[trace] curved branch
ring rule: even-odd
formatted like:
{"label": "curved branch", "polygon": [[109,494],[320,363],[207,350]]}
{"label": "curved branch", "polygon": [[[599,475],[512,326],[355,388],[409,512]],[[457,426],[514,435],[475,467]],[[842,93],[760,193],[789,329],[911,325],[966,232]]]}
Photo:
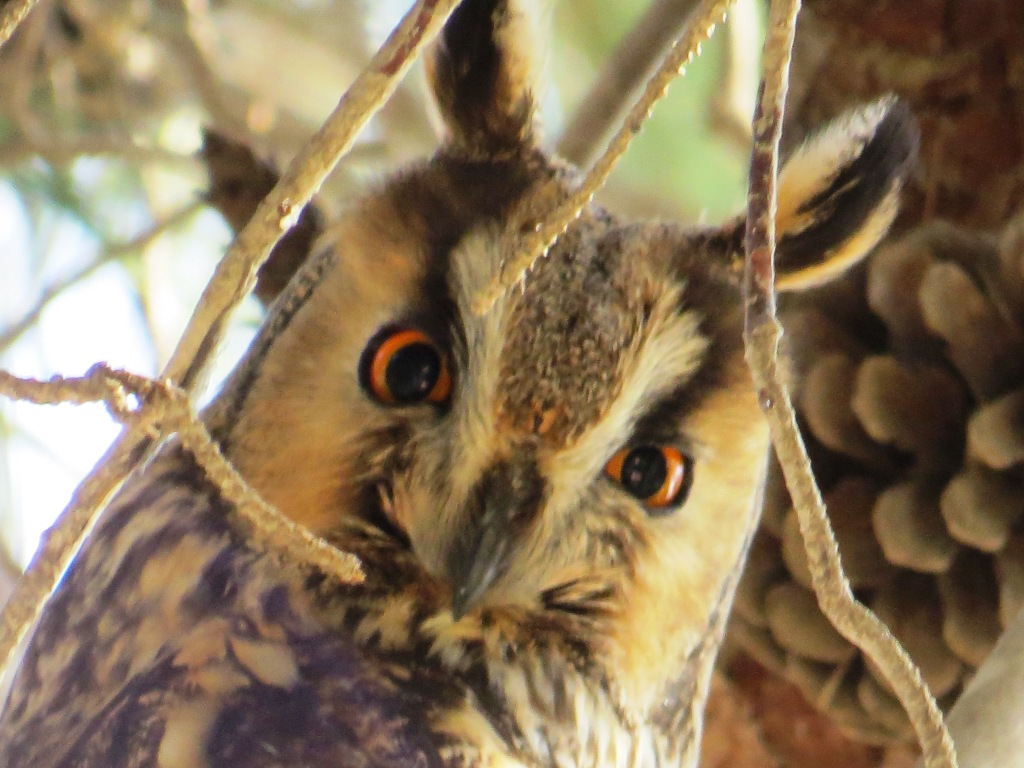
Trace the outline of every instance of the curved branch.
{"label": "curved branch", "polygon": [[855,599],[842,569],[838,548],[798,427],[790,395],[778,368],[778,347],[782,331],[775,314],[774,271],[776,192],[779,144],[799,0],[777,0],[772,3],[763,57],[763,78],[753,124],[753,146],[750,168],[744,285],[746,355],[799,522],[816,595],[822,611],[839,633],[859,647],[881,671],[913,723],[928,768],[956,768],[956,753],[941,714],[916,665],[878,617]]}
{"label": "curved branch", "polygon": [[286,556],[289,561],[310,563],[348,584],[362,580],[362,571],[356,558],[333,547],[304,527],[292,521],[267,503],[241,476],[228,461],[193,412],[186,393],[171,384],[113,368],[101,363],[94,366],[83,376],[70,378],[57,376],[45,381],[18,378],[0,369],[0,394],[37,404],[81,404],[102,402],[114,419],[127,426],[143,425],[164,435],[175,434],[232,506],[231,515],[237,518],[252,539]]}

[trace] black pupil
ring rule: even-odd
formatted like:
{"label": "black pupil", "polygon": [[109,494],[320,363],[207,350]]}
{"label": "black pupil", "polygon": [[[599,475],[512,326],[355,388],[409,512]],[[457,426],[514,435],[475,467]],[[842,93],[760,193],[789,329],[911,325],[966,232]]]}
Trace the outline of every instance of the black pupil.
{"label": "black pupil", "polygon": [[436,384],[441,372],[441,360],[437,351],[429,343],[417,342],[405,346],[395,352],[388,362],[385,372],[386,384],[393,398],[400,403],[413,403],[426,399]]}
{"label": "black pupil", "polygon": [[659,491],[667,478],[668,472],[667,464],[663,454],[657,447],[639,447],[630,451],[623,462],[621,477],[621,484],[628,492],[640,499],[646,499]]}

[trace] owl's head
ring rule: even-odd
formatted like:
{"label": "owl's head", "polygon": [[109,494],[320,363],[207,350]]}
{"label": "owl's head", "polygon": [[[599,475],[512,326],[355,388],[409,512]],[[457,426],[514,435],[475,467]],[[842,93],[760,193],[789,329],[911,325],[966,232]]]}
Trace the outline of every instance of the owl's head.
{"label": "owl's head", "polygon": [[[371,529],[404,562],[416,563],[423,599],[433,601],[435,627],[458,634],[502,621],[529,623],[536,635],[564,633],[566,646],[604,668],[620,699],[641,716],[653,718],[692,657],[712,647],[753,524],[769,439],[743,356],[740,276],[743,218],[713,228],[629,222],[590,206],[517,286],[481,315],[473,307],[499,271],[511,236],[532,224],[577,181],[573,170],[543,150],[535,120],[535,99],[524,19],[508,1],[464,1],[436,44],[426,69],[448,136],[433,159],[395,174],[349,208],[329,233],[325,254],[307,265],[304,294],[275,309],[226,448],[245,477],[282,512],[322,534]],[[860,259],[889,227],[917,139],[908,112],[894,101],[883,101],[846,118],[793,153],[782,173],[777,221],[779,286],[795,290],[824,280]]]}

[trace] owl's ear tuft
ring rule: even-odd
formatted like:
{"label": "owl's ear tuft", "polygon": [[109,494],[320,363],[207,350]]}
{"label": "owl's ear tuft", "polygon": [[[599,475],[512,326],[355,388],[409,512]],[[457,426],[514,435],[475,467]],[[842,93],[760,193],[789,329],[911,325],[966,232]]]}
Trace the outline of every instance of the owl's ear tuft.
{"label": "owl's ear tuft", "polygon": [[494,158],[515,154],[534,146],[534,69],[532,60],[531,19],[524,5],[513,0],[464,0],[452,14],[426,60],[427,77],[440,112],[450,134],[449,140],[457,149],[474,157]]}
{"label": "owl's ear tuft", "polygon": [[799,290],[825,282],[862,259],[886,233],[898,210],[900,191],[916,160],[919,138],[916,120],[905,103],[889,97],[843,116],[798,148],[785,162],[779,176],[776,224],[777,249],[776,253],[777,285],[778,290]]}

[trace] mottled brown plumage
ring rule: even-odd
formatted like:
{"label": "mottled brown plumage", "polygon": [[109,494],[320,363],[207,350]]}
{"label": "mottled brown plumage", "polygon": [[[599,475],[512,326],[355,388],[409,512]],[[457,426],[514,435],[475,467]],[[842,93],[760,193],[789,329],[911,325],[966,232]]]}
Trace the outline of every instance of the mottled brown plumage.
{"label": "mottled brown plumage", "polygon": [[[450,136],[433,159],[396,174],[349,208],[276,304],[247,356],[205,419],[242,476],[283,513],[361,558],[366,580],[342,585],[310,567],[255,550],[229,524],[224,501],[183,451],[170,444],[115,499],[48,607],[23,660],[0,724],[0,764],[36,768],[143,766],[682,766],[694,763],[710,671],[755,519],[768,437],[743,360],[737,267],[742,220],[711,229],[626,221],[589,207],[518,287],[480,316],[471,307],[498,273],[508,232],[525,226],[575,184],[574,172],[538,146],[520,12],[509,2],[468,1],[451,19],[427,69]],[[790,160],[780,210],[780,267],[790,288],[820,279],[860,257],[887,228],[915,140],[911,121],[901,106],[884,101],[842,124]],[[419,334],[401,363],[377,362],[399,331]]]}

